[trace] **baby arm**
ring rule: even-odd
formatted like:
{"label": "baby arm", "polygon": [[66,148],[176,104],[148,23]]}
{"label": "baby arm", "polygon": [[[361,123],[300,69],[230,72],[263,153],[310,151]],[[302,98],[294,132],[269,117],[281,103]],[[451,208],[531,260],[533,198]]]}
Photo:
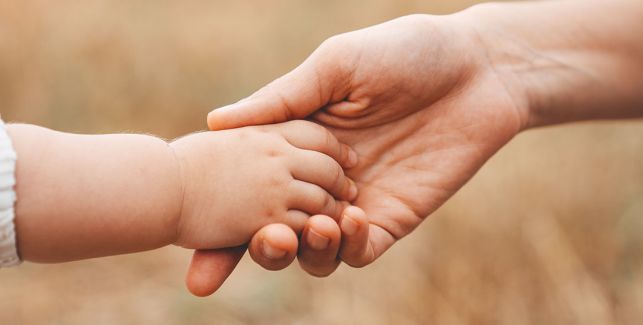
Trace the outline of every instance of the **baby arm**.
{"label": "baby arm", "polygon": [[8,125],[8,130],[18,157],[16,168],[16,215],[15,219],[18,249],[22,259],[38,262],[58,262],[154,249],[172,243],[176,235],[176,229],[181,209],[181,180],[177,162],[170,147],[163,140],[149,136],[124,134],[104,135],[80,135],[64,133],[29,125]]}
{"label": "baby arm", "polygon": [[214,248],[240,245],[248,241],[253,233],[266,224],[278,222],[300,230],[309,215],[321,213],[337,217],[343,205],[336,200],[350,200],[356,196],[356,187],[344,175],[341,167],[351,167],[357,160],[346,146],[341,144],[324,129],[311,123],[296,121],[283,124],[195,134],[180,139],[168,145],[164,140],[144,135],[82,135],[68,134],[28,125],[9,125],[8,130],[18,156],[16,175],[17,182],[16,225],[18,248],[23,259],[38,262],[58,262],[148,250],[171,244],[192,248]]}

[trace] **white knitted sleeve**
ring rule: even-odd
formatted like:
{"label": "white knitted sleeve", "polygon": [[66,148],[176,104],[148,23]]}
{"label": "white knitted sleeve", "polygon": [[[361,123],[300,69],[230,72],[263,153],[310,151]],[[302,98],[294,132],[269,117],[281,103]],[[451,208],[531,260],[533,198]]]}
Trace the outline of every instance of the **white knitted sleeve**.
{"label": "white knitted sleeve", "polygon": [[14,204],[16,199],[16,195],[14,191],[15,179],[16,154],[14,150],[10,139],[6,131],[4,122],[0,118],[0,267],[12,266],[21,263],[17,253],[15,232],[14,227]]}

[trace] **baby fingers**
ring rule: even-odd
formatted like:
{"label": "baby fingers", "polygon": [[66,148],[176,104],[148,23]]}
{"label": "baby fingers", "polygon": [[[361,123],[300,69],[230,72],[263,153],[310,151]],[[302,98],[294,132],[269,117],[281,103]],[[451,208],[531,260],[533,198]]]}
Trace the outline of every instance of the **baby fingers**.
{"label": "baby fingers", "polygon": [[336,201],[326,190],[317,185],[298,180],[294,180],[291,184],[289,190],[289,197],[288,204],[290,209],[295,210],[299,210],[309,214],[309,215],[322,214],[330,216],[335,219],[338,220],[340,214],[343,207],[341,203]]}
{"label": "baby fingers", "polygon": [[317,124],[306,121],[298,120],[285,123],[285,127],[279,129],[280,134],[292,145],[297,148],[302,149],[320,152],[332,158],[344,168],[351,168],[356,166],[358,162],[358,157],[355,151],[348,146],[339,142],[337,138],[327,129]]}
{"label": "baby fingers", "polygon": [[330,157],[322,153],[309,150],[297,150],[293,163],[290,169],[293,177],[301,181],[318,185],[329,193],[338,200],[353,201],[357,196],[358,190],[354,182],[345,175],[341,166],[334,160]]}

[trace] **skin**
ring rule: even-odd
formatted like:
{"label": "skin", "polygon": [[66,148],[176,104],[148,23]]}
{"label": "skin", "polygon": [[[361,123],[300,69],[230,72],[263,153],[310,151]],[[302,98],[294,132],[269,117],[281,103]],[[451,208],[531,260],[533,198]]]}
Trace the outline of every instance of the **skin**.
{"label": "skin", "polygon": [[[299,262],[305,270],[316,276],[326,276],[334,271],[340,260],[357,268],[371,263],[398,240],[408,234],[466,183],[487,160],[518,133],[536,127],[581,120],[642,117],[643,110],[643,40],[637,31],[643,30],[643,5],[636,1],[567,1],[483,4],[449,16],[412,15],[364,29],[336,36],[326,41],[300,66],[238,103],[213,111],[208,118],[209,126],[214,130],[306,118],[325,126],[343,142],[354,148],[359,155],[359,165],[347,172],[359,187],[359,195],[352,207],[345,210],[338,225],[323,216],[311,218],[298,249]],[[274,245],[286,252],[279,258],[252,256],[267,269],[279,269],[289,264],[294,257],[292,229],[261,229],[253,239],[249,251],[261,252],[256,246]],[[213,293],[220,285],[221,274],[229,274],[234,267],[221,260],[221,273],[195,281],[188,275],[188,289],[201,295]],[[201,271],[201,265],[217,262],[208,253],[196,251],[188,274]],[[329,245],[310,245],[312,232],[326,235]]]}
{"label": "skin", "polygon": [[253,234],[266,225],[278,223],[292,231],[301,231],[310,215],[322,213],[337,218],[345,204],[342,200],[352,200],[357,194],[355,185],[343,174],[343,168],[350,168],[357,162],[354,153],[325,129],[311,122],[294,121],[281,124],[193,134],[170,143],[150,136],[127,134],[105,135],[81,135],[64,133],[30,125],[8,124],[7,129],[17,153],[15,220],[19,253],[22,259],[34,262],[52,263],[149,250],[172,244],[194,249],[234,247],[249,242]]}
{"label": "skin", "polygon": [[284,124],[242,128],[222,131],[193,134],[170,143],[181,164],[184,195],[182,212],[177,228],[178,235],[175,244],[188,248],[205,247],[235,247],[249,242],[253,234],[267,224],[282,223],[299,233],[311,215],[322,214],[338,218],[345,204],[335,200],[353,200],[357,194],[356,186],[344,174],[342,167],[333,157],[349,166],[357,161],[350,162],[348,147],[340,143],[324,128],[309,122],[293,121]]}

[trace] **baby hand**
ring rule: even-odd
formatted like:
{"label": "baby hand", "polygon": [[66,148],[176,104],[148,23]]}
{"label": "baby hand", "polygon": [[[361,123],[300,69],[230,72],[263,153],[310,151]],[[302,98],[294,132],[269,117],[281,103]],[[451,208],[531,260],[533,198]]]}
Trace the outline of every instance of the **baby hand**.
{"label": "baby hand", "polygon": [[341,201],[352,201],[357,195],[357,186],[345,176],[342,168],[351,168],[357,164],[357,155],[346,145],[342,144],[325,128],[307,121],[292,121],[280,124],[258,126],[189,135],[170,144],[175,152],[181,168],[184,198],[181,216],[178,223],[176,244],[188,248],[216,248],[237,246],[248,242],[254,233],[264,226],[273,223],[283,223],[298,232],[303,228],[309,215],[321,214],[331,216],[337,220],[344,206]]}

